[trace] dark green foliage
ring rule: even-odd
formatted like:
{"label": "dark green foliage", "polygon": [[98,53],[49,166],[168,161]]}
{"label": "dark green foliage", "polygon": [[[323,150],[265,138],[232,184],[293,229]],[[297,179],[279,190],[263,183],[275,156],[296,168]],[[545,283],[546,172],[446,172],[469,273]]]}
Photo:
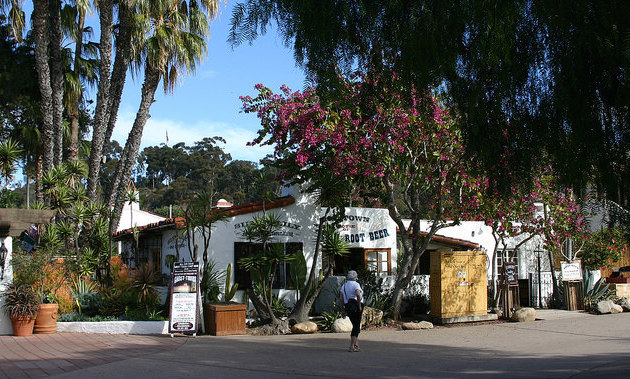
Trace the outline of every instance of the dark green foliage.
{"label": "dark green foliage", "polygon": [[584,270],[583,273],[584,278],[583,282],[584,304],[585,310],[590,311],[594,309],[599,301],[610,300],[616,297],[613,289],[610,285],[606,283],[604,277],[601,278],[595,283],[593,274],[588,270]]}
{"label": "dark green foliage", "polygon": [[94,316],[98,314],[99,310],[103,305],[99,292],[82,292],[80,293],[73,294],[76,304],[78,312],[87,316]]}
{"label": "dark green foliage", "polygon": [[202,276],[200,284],[201,295],[203,303],[219,302],[220,286],[221,282],[225,276],[224,272],[217,269],[215,260],[210,260],[203,266]]}
{"label": "dark green foliage", "polygon": [[101,289],[100,292],[102,303],[99,313],[104,316],[109,316],[118,317],[125,314],[127,307],[135,305],[135,301],[130,293],[124,290],[117,288],[111,288],[107,287]]}
{"label": "dark green foliage", "polygon": [[458,114],[468,141],[468,149],[509,189],[508,172],[497,169],[500,158],[506,161],[512,172],[528,175],[531,164],[542,159],[554,164],[562,175],[562,182],[580,188],[587,182],[596,183],[612,199],[626,207],[630,202],[627,189],[630,184],[628,149],[630,145],[630,81],[627,73],[630,66],[630,17],[630,3],[619,0],[601,2],[564,0],[487,2],[481,1],[398,1],[246,0],[234,6],[229,42],[235,46],[245,42],[252,42],[269,27],[276,25],[287,46],[292,47],[297,61],[315,75],[322,99],[334,97],[338,88],[338,70],[347,71],[358,66],[387,64],[404,80],[418,88],[436,89]]}
{"label": "dark green foliage", "polygon": [[285,305],[284,299],[274,295],[271,302],[271,308],[274,314],[277,318],[280,318],[288,316],[290,312],[290,308]]}
{"label": "dark green foliage", "polygon": [[328,312],[324,312],[321,314],[322,318],[322,320],[318,322],[319,328],[321,330],[326,331],[330,331],[332,328],[332,326],[336,320],[342,317],[341,313],[338,309],[334,309]]}
{"label": "dark green foliage", "polygon": [[386,312],[391,299],[391,290],[384,287],[384,278],[380,277],[374,272],[364,268],[357,269],[358,277],[358,283],[360,283],[363,293],[365,306],[366,305]]}
{"label": "dark green foliage", "polygon": [[145,264],[133,271],[131,279],[131,284],[129,289],[132,296],[136,301],[136,306],[139,308],[144,308],[147,314],[148,314],[158,308],[159,302],[159,297],[156,286],[161,284],[162,277],[152,264]]}

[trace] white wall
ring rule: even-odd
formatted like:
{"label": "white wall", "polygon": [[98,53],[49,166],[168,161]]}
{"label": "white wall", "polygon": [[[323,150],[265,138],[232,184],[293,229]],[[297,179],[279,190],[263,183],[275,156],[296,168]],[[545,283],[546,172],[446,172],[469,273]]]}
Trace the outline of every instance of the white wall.
{"label": "white wall", "polygon": [[149,224],[158,222],[166,219],[167,218],[139,209],[139,202],[133,202],[130,206],[130,204],[126,202],[123,207],[120,220],[117,231],[119,231],[132,228],[134,226],[141,226]]}
{"label": "white wall", "polygon": [[[12,283],[13,279],[13,274],[11,262],[12,252],[12,237],[8,237],[4,239],[0,239],[0,243],[4,244],[5,248],[8,250],[7,255],[3,269],[4,271],[4,276],[0,284],[0,292],[3,292],[6,288],[8,284]],[[9,318],[4,311],[3,307],[4,303],[4,299],[0,299],[0,335],[12,335],[13,333],[11,322]]]}

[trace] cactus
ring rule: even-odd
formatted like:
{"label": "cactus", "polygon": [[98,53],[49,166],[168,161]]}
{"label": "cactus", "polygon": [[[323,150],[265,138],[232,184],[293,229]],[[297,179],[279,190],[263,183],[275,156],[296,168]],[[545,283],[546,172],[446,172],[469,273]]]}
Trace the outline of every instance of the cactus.
{"label": "cactus", "polygon": [[231,279],[232,265],[228,263],[227,271],[225,277],[224,300],[224,302],[229,302],[235,295],[238,288],[238,283],[234,283],[234,285],[231,285]]}

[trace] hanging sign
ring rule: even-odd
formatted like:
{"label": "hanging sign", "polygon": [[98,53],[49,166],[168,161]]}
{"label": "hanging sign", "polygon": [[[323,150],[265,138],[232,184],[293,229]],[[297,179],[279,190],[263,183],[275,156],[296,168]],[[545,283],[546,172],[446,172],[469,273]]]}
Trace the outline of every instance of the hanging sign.
{"label": "hanging sign", "polygon": [[506,282],[509,285],[517,285],[518,283],[518,278],[516,264],[513,262],[505,262],[504,265],[504,270],[505,274]]}
{"label": "hanging sign", "polygon": [[561,266],[562,280],[565,281],[581,281],[583,278],[582,274],[581,261],[579,260],[575,260],[571,262],[561,262]]}
{"label": "hanging sign", "polygon": [[199,310],[199,262],[176,262],[173,267],[171,283],[171,295],[169,319],[169,333],[191,333],[196,334],[198,330]]}

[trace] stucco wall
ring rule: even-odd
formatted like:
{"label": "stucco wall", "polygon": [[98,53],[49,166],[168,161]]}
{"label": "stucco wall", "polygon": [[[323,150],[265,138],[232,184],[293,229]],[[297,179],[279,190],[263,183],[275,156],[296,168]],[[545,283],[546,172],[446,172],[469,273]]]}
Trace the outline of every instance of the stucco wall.
{"label": "stucco wall", "polygon": [[[8,250],[7,256],[5,261],[4,270],[4,276],[0,284],[0,292],[4,292],[8,284],[12,283],[13,275],[11,262],[12,250],[12,237],[8,237],[4,240],[0,239],[0,240]],[[13,333],[11,322],[9,318],[4,311],[3,307],[4,303],[4,299],[0,298],[0,335],[12,335]]]}

